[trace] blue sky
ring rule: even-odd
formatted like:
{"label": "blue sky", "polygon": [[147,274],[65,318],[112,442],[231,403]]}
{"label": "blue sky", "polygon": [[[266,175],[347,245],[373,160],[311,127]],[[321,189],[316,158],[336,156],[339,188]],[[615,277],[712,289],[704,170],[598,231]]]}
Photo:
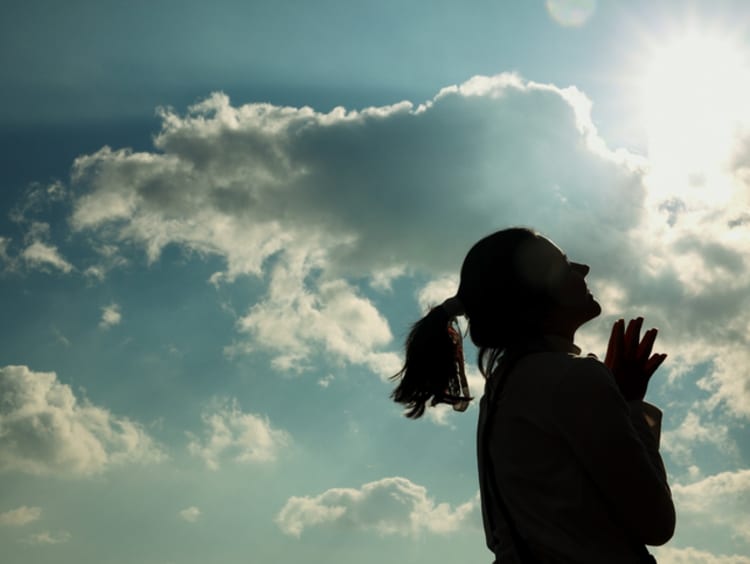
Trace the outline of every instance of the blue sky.
{"label": "blue sky", "polygon": [[[750,111],[749,6],[743,2],[598,1],[354,2],[27,2],[0,5],[0,164],[0,298],[6,322],[0,325],[0,537],[8,563],[351,562],[488,562],[478,509],[474,443],[476,406],[462,415],[436,408],[418,423],[405,420],[388,398],[406,330],[425,308],[453,294],[462,256],[478,237],[508,225],[532,225],[558,243],[572,259],[591,264],[590,284],[605,313],[578,333],[581,347],[601,355],[614,318],[641,315],[660,329],[659,348],[671,355],[654,379],[648,397],[665,411],[662,445],[678,510],[677,534],[658,554],[660,563],[750,563],[750,445],[746,434],[750,411],[750,264]],[[469,382],[479,395],[482,379],[472,367]]]}

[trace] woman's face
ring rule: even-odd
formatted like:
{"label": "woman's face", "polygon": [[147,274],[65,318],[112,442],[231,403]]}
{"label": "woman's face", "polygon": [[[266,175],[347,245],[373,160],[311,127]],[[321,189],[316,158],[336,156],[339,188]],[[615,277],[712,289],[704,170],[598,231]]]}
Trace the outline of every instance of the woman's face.
{"label": "woman's face", "polygon": [[556,303],[555,317],[567,323],[573,330],[601,313],[601,308],[589,290],[585,278],[590,268],[584,264],[569,261],[567,257],[554,243],[543,237],[539,237],[523,250],[519,257],[519,264],[525,277],[533,284],[544,288]]}

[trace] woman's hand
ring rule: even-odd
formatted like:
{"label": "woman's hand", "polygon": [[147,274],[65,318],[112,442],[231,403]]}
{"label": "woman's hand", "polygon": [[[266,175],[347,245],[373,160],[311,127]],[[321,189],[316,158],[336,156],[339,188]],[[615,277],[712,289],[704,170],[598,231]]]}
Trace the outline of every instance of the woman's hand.
{"label": "woman's hand", "polygon": [[658,331],[652,328],[646,332],[641,341],[640,334],[643,321],[642,316],[628,322],[627,330],[623,318],[616,321],[613,326],[604,363],[613,374],[620,390],[627,401],[642,400],[645,396],[649,380],[653,374],[666,358],[666,354],[651,354],[655,339]]}

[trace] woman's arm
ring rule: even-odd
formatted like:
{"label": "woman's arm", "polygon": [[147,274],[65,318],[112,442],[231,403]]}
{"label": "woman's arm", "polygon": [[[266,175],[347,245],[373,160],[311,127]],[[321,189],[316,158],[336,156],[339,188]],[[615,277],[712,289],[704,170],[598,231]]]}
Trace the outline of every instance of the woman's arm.
{"label": "woman's arm", "polygon": [[602,363],[592,358],[579,358],[573,360],[568,374],[561,381],[558,392],[561,408],[555,416],[557,426],[587,474],[597,487],[616,518],[630,531],[633,539],[650,545],[660,545],[666,543],[674,533],[675,513],[663,463],[658,451],[657,435],[650,430],[641,400],[625,401],[610,370]]}

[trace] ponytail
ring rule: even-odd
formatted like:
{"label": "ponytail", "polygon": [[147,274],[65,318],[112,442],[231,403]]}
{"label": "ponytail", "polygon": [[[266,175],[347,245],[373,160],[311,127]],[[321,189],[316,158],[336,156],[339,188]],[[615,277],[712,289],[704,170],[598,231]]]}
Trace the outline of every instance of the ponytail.
{"label": "ponytail", "polygon": [[462,341],[462,336],[454,317],[463,313],[457,298],[451,298],[442,305],[432,308],[425,317],[414,324],[406,340],[404,368],[391,378],[401,380],[390,396],[396,402],[406,405],[406,416],[415,419],[422,416],[428,401],[432,407],[441,403],[451,404],[456,411],[464,411],[471,400],[465,374]]}
{"label": "ponytail", "polygon": [[506,352],[520,349],[541,335],[543,320],[555,302],[545,286],[531,277],[528,262],[523,260],[542,236],[532,230],[521,226],[495,232],[475,243],[467,254],[463,262],[457,295],[434,308],[413,326],[406,341],[406,355],[404,367],[392,378],[400,381],[391,395],[393,400],[406,406],[405,416],[416,419],[423,415],[427,404],[449,403],[458,411],[464,411],[471,399],[465,377],[461,334],[455,322],[457,316],[466,315],[469,320],[469,331],[472,341],[479,350],[479,368],[485,378],[488,378]]}

